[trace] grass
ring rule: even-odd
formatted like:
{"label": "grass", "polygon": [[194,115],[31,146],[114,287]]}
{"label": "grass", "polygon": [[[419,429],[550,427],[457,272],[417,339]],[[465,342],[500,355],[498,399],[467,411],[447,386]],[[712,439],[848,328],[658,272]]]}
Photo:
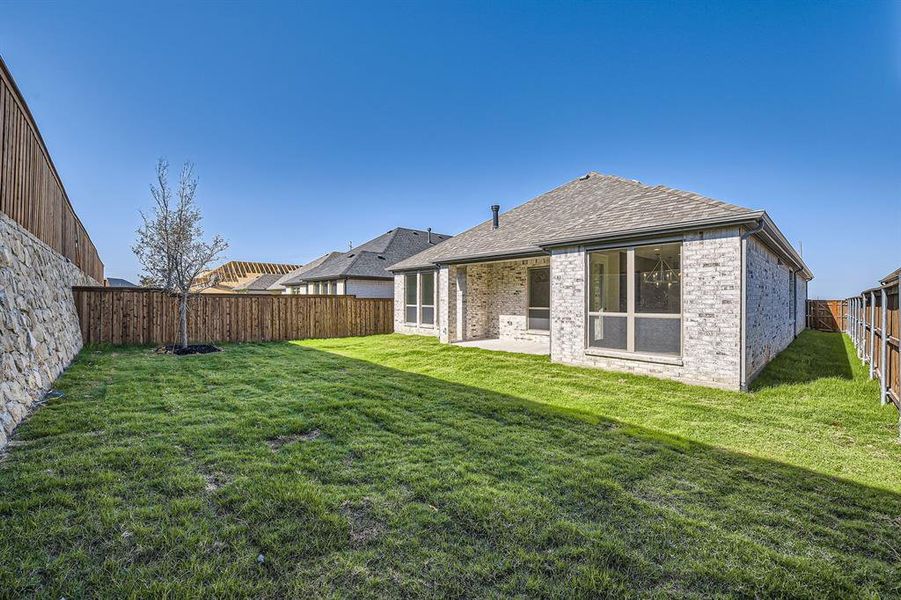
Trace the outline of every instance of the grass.
{"label": "grass", "polygon": [[54,597],[238,596],[275,597],[674,596],[887,597],[901,595],[901,451],[894,408],[878,406],[878,395],[844,337],[807,331],[765,371],[750,394],[725,392],[652,379],[551,364],[545,358],[439,345],[432,339],[396,336],[230,346],[218,354],[180,358],[156,355],[146,349],[86,349],[56,385],[66,396],[48,403],[18,430],[8,456],[0,464],[0,595]]}

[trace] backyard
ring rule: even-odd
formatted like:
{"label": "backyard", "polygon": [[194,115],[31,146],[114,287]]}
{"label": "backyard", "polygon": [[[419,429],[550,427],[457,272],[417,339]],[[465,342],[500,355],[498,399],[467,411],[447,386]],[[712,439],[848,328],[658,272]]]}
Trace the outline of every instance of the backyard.
{"label": "backyard", "polygon": [[492,596],[896,596],[901,594],[901,462],[897,411],[878,404],[878,393],[844,336],[807,331],[763,373],[751,394],[721,391],[648,378],[551,364],[546,357],[497,353],[438,344],[434,339],[394,335],[282,343],[226,345],[221,353],[180,358],[155,354],[148,348],[86,348],[55,386],[65,395],[50,401],[19,427],[0,466],[0,596],[210,596],[459,597]]}

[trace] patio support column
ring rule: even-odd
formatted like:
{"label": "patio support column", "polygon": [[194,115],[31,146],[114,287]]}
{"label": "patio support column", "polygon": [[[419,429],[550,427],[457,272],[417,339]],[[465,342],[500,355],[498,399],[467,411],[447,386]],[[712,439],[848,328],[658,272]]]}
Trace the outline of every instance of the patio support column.
{"label": "patio support column", "polygon": [[456,285],[455,295],[456,327],[456,340],[461,341],[467,339],[467,325],[466,321],[467,305],[467,266],[457,266],[455,275]]}
{"label": "patio support column", "polygon": [[883,406],[887,401],[887,389],[888,385],[887,378],[887,347],[888,343],[887,320],[888,295],[884,287],[880,290],[881,294],[881,345],[880,366],[880,401]]}

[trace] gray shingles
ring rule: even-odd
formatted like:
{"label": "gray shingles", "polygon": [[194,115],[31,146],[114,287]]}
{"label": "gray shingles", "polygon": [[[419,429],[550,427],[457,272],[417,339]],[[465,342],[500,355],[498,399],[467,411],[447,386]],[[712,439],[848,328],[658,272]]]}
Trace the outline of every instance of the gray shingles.
{"label": "gray shingles", "polygon": [[288,281],[287,285],[300,283],[300,281],[316,281],[349,278],[392,279],[393,275],[387,268],[397,262],[445,242],[450,236],[432,232],[430,244],[428,232],[403,228],[395,228],[367,242],[342,253],[333,253],[325,260]]}
{"label": "gray shingles", "polygon": [[259,275],[259,276],[244,283],[234,286],[233,290],[263,291],[267,290],[277,281],[283,276],[277,273],[267,273]]}
{"label": "gray shingles", "polygon": [[648,186],[635,181],[592,172],[535,198],[500,215],[500,227],[493,230],[490,219],[456,236],[443,244],[390,266],[394,270],[428,267],[440,262],[487,256],[527,254],[541,251],[540,245],[559,240],[666,227],[706,220],[725,219],[755,215],[754,211],[692,193],[659,186]]}

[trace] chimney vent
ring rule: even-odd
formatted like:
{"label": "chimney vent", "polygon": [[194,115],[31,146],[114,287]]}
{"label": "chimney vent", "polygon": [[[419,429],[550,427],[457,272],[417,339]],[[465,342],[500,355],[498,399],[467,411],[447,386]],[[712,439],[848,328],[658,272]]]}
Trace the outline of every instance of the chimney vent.
{"label": "chimney vent", "polygon": [[492,216],[492,223],[493,229],[497,229],[499,226],[499,212],[500,206],[496,204],[491,206]]}
{"label": "chimney vent", "polygon": [[427,235],[428,235],[427,239],[427,243],[430,244],[432,243],[432,239],[431,234],[432,230],[430,226],[428,229],[427,227]]}

